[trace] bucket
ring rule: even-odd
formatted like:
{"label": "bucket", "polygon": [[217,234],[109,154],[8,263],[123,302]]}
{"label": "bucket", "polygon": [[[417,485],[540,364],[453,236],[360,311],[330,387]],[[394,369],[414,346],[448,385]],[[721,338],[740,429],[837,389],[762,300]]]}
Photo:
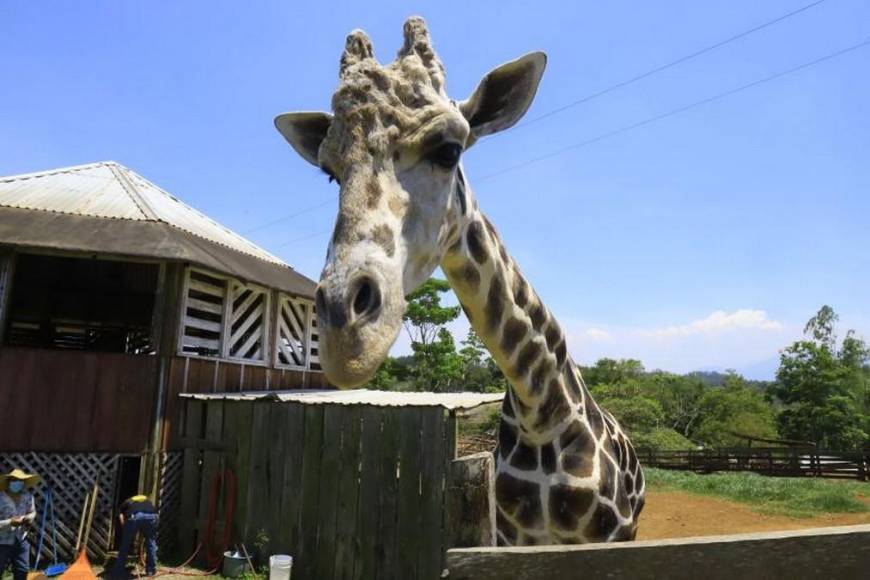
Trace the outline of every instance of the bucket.
{"label": "bucket", "polygon": [[290,577],[292,565],[292,557],[288,555],[272,555],[269,560],[269,580],[290,580]]}
{"label": "bucket", "polygon": [[235,553],[228,551],[223,554],[223,559],[222,576],[230,578],[239,578],[245,570],[247,565],[247,562],[245,557],[237,552]]}

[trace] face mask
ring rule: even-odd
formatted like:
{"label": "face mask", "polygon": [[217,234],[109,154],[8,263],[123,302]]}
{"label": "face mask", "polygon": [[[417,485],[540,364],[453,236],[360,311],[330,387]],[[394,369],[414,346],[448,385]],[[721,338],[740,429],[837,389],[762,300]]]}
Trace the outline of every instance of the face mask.
{"label": "face mask", "polygon": [[24,488],[24,482],[20,481],[11,481],[8,485],[8,489],[13,493],[20,493]]}

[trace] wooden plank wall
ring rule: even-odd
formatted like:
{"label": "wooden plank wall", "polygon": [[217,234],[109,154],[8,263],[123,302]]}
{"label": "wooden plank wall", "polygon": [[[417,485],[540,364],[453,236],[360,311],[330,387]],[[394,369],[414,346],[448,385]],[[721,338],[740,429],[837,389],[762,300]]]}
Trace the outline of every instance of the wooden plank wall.
{"label": "wooden plank wall", "polygon": [[[267,537],[265,554],[283,553],[294,556],[293,578],[297,580],[364,579],[377,578],[429,579],[440,577],[446,548],[444,536],[444,484],[455,448],[454,417],[440,407],[401,408],[354,405],[312,405],[289,402],[255,401],[185,401],[187,422],[181,439],[185,452],[180,539],[183,554],[193,551],[205,528],[214,470],[224,464],[235,472],[238,498],[233,519],[233,542],[242,541],[250,549]],[[222,523],[227,515],[218,512],[217,521]]]}
{"label": "wooden plank wall", "polygon": [[3,406],[3,426],[0,430],[0,451],[66,451],[138,453],[147,447],[153,413],[157,358],[153,357],[108,353],[9,347],[0,349],[0,400]]}
{"label": "wooden plank wall", "polygon": [[181,414],[181,402],[178,395],[182,393],[216,393],[231,392],[330,388],[323,373],[318,371],[300,371],[229,362],[205,358],[174,356],[171,360],[167,384],[165,420],[163,434],[163,449],[179,449],[178,435],[183,418]]}

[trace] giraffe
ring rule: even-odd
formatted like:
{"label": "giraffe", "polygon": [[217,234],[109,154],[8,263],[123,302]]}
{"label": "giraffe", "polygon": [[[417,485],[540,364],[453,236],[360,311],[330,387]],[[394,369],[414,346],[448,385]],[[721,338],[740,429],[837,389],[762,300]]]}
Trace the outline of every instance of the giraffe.
{"label": "giraffe", "polygon": [[373,375],[399,333],[407,296],[441,266],[471,324],[510,383],[502,405],[496,461],[497,540],[500,545],[528,545],[633,540],[644,501],[644,479],[633,446],[615,419],[594,401],[567,350],[565,333],[511,258],[494,226],[483,214],[464,175],[460,156],[482,137],[512,127],[528,110],[546,66],[546,55],[537,51],[489,71],[469,98],[458,103],[447,98],[444,67],[434,51],[423,19],[411,16],[404,24],[404,43],[395,61],[384,66],[376,61],[370,39],[359,29],[350,33],[340,63],[339,85],[332,98],[333,114],[317,112],[284,113],[276,118],[276,127],[298,153],[340,184],[339,209],[325,264],[315,296],[319,327],[321,364],[329,380],[343,389],[361,385]]}

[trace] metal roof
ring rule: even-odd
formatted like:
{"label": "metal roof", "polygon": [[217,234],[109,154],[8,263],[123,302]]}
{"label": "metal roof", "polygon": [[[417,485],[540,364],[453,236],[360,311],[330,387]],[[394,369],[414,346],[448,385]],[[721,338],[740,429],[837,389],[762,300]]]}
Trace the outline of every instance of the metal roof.
{"label": "metal roof", "polygon": [[314,282],[294,271],[285,262],[191,207],[126,167],[110,161],[0,178],[0,242],[18,245],[148,256],[194,262],[273,287],[309,296],[313,295]]}
{"label": "metal roof", "polygon": [[205,394],[199,393],[184,393],[179,396],[190,399],[209,401],[218,400],[241,401],[255,401],[296,402],[306,404],[364,405],[398,407],[417,406],[440,406],[449,410],[467,410],[486,404],[503,401],[504,393],[479,393],[469,392],[447,393],[387,391],[355,389],[353,390],[317,390],[271,391]]}

